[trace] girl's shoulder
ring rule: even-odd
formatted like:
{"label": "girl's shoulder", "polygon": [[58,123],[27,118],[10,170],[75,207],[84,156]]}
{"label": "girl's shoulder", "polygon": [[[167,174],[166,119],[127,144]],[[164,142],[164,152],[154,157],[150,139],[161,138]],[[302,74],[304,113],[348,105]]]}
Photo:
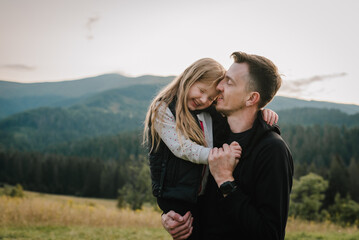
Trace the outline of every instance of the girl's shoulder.
{"label": "girl's shoulder", "polygon": [[165,114],[169,109],[170,111],[170,106],[164,102],[163,101],[159,101],[155,103],[156,111],[161,115]]}

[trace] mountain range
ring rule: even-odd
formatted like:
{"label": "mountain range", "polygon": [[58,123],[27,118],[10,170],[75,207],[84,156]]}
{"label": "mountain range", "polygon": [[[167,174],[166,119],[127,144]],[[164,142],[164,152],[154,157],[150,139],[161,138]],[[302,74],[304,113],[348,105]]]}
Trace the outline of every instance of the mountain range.
{"label": "mountain range", "polygon": [[117,74],[106,74],[100,76],[69,81],[55,82],[29,83],[18,83],[14,82],[0,81],[0,119],[8,116],[12,114],[39,107],[64,107],[72,105],[82,100],[90,98],[95,95],[109,90],[123,88],[130,86],[143,84],[158,85],[165,84],[172,80],[174,76],[165,77],[153,76],[143,76],[134,78],[124,76]]}
{"label": "mountain range", "polygon": [[[19,83],[0,81],[0,148],[10,149],[43,151],[54,146],[99,136],[108,136],[143,128],[143,121],[148,105],[159,89],[171,81],[175,76],[162,77],[156,76],[128,77],[117,74],[107,74],[100,76],[71,81],[38,83]],[[277,96],[267,107],[279,113],[281,124],[323,124],[344,125],[350,127],[359,125],[359,106],[326,102],[300,100],[281,96]]]}

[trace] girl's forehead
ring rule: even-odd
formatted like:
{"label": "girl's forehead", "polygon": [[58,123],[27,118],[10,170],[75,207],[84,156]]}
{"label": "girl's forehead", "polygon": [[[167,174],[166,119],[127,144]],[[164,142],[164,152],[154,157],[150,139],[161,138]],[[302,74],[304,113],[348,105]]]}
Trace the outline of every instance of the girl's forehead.
{"label": "girl's forehead", "polygon": [[207,84],[205,88],[204,86],[204,88],[206,91],[208,95],[215,96],[219,94],[219,90],[217,90],[216,86],[218,85],[213,83],[211,84]]}
{"label": "girl's forehead", "polygon": [[215,82],[209,82],[211,81],[205,82],[199,81],[195,83],[199,84],[197,85],[202,87],[208,89],[214,88],[215,89],[217,85],[218,84],[213,83]]}

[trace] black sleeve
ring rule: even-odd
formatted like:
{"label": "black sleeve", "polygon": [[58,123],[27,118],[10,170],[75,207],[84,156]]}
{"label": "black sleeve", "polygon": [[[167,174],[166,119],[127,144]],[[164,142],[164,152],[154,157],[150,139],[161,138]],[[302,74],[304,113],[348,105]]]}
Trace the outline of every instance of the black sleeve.
{"label": "black sleeve", "polygon": [[239,189],[229,195],[221,200],[221,207],[224,214],[234,222],[236,227],[240,228],[254,239],[284,239],[286,222],[288,214],[289,202],[289,196],[292,184],[293,168],[292,158],[290,153],[284,142],[278,139],[276,139],[269,142],[259,150],[255,159],[254,184],[254,191],[253,196],[248,196]]}

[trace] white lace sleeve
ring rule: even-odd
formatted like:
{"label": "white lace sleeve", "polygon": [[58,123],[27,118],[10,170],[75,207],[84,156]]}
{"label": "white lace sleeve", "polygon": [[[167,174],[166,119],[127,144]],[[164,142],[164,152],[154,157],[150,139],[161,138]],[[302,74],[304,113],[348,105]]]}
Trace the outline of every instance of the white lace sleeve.
{"label": "white lace sleeve", "polygon": [[[175,119],[172,113],[169,108],[164,109],[164,107],[159,109],[158,116],[154,123],[155,130],[159,133],[160,137],[174,155],[179,158],[190,161],[194,163],[201,164],[208,164],[208,159],[209,153],[211,149],[197,144],[189,139],[185,138],[184,136],[178,136],[176,129],[176,124]],[[181,138],[182,146],[179,141],[179,137]]]}

